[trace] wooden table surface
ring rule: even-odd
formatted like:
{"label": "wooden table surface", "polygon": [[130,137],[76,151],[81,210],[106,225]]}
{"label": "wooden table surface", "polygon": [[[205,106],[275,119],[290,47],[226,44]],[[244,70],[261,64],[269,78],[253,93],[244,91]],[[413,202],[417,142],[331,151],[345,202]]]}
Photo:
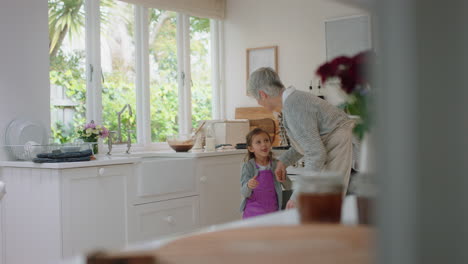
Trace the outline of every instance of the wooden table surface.
{"label": "wooden table surface", "polygon": [[374,230],[365,226],[347,226],[341,225],[311,224],[309,225],[281,226],[257,227],[241,228],[196,235],[176,240],[150,253],[158,257],[158,263],[174,263],[181,264],[185,263],[224,264],[236,263],[240,264],[251,263],[261,264],[290,263],[310,263],[329,264],[333,263],[360,264],[373,263]]}

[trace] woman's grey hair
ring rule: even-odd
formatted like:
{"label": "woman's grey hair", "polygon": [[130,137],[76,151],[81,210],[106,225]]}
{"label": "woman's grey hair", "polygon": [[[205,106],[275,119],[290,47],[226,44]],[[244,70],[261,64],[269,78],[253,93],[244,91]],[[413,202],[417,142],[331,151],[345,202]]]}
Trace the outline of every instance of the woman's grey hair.
{"label": "woman's grey hair", "polygon": [[285,88],[280,79],[278,75],[272,68],[268,67],[263,67],[254,71],[250,76],[248,83],[247,94],[252,97],[256,99],[260,99],[259,91],[264,91],[267,95],[271,96],[275,96],[279,95],[281,91]]}

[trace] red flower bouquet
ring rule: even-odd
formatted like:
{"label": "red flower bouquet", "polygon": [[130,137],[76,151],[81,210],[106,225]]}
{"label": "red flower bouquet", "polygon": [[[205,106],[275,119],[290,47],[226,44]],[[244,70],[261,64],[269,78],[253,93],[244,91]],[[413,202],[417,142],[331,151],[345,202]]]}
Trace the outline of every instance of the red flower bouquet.
{"label": "red flower bouquet", "polygon": [[361,139],[370,127],[370,116],[368,111],[371,98],[370,81],[371,76],[370,72],[374,67],[375,54],[371,51],[365,51],[355,55],[354,57],[341,56],[323,64],[317,69],[316,73],[321,79],[322,83],[332,79],[338,79],[342,90],[345,91],[348,97],[343,107],[346,112],[351,115],[356,115],[361,117],[354,130],[355,134]]}

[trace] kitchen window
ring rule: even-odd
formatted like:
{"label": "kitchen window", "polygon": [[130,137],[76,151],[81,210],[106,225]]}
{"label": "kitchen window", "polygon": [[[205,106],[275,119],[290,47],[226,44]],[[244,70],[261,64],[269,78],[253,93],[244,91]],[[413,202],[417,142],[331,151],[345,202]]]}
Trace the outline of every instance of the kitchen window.
{"label": "kitchen window", "polygon": [[121,113],[122,137],[126,141],[127,130],[131,130],[132,140],[137,147],[150,148],[161,146],[153,143],[164,142],[168,134],[189,132],[203,119],[221,118],[222,109],[220,95],[219,60],[219,20],[195,17],[176,12],[153,8],[148,8],[116,0],[81,0],[69,1],[49,0],[49,27],[51,43],[50,60],[52,130],[54,141],[63,143],[73,141],[75,129],[92,120],[114,131],[118,129],[117,112],[126,109]]}

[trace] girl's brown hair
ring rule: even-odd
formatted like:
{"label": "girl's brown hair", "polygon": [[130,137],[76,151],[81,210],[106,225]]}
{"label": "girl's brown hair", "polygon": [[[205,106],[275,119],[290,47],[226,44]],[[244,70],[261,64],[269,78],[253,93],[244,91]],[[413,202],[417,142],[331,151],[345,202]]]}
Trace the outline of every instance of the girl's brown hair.
{"label": "girl's brown hair", "polygon": [[[252,130],[246,135],[246,137],[247,153],[244,159],[245,163],[246,162],[255,157],[254,153],[249,151],[248,148],[248,147],[252,146],[252,141],[254,136],[258,135],[263,133],[267,135],[271,143],[271,138],[269,134],[266,131],[259,128],[256,128]],[[273,158],[273,154],[271,150],[270,149],[269,156],[269,160],[270,162]]]}

